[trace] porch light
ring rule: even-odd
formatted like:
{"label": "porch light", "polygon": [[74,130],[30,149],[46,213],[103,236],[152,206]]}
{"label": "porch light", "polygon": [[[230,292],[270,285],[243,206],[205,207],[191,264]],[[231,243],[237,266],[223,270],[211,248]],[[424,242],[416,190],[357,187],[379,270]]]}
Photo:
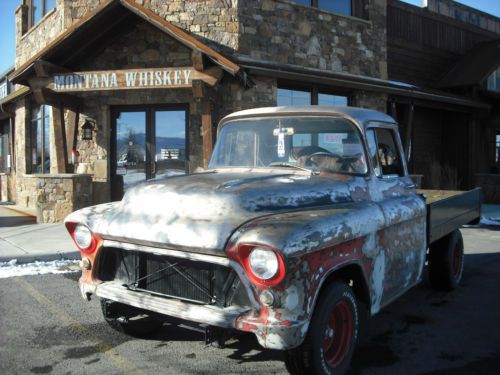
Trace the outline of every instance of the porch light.
{"label": "porch light", "polygon": [[83,125],[81,129],[82,129],[82,140],[92,140],[93,138],[94,123],[90,121],[87,119]]}

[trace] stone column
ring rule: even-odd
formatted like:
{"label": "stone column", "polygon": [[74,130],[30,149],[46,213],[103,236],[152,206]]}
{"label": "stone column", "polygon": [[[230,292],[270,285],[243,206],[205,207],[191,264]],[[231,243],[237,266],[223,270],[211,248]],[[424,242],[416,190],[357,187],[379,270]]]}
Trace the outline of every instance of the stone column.
{"label": "stone column", "polygon": [[22,36],[28,31],[29,27],[29,6],[22,4],[17,7],[15,14],[16,36],[16,46],[18,46],[20,42]]}

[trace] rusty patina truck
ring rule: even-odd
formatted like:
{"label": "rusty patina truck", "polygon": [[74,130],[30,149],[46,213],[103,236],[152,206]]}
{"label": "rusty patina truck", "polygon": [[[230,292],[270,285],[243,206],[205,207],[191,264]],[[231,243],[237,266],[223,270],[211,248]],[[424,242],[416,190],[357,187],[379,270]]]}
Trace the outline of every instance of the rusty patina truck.
{"label": "rusty patina truck", "polygon": [[166,318],[182,319],[212,328],[244,331],[254,334],[262,347],[286,351],[286,364],[291,373],[341,374],[348,368],[357,342],[362,319],[372,315],[421,281],[427,267],[431,286],[446,290],[454,289],[462,278],[464,257],[460,226],[477,220],[480,214],[480,191],[458,192],[419,192],[408,173],[396,122],[390,116],[367,109],[311,106],[267,108],[237,112],[224,118],[218,126],[218,137],[208,169],[198,173],[145,182],[128,190],[122,201],[82,209],[67,216],[65,224],[82,253],[82,275],[79,282],[82,296],[88,299],[94,294],[100,299],[105,319],[114,328],[130,333],[158,329]]}

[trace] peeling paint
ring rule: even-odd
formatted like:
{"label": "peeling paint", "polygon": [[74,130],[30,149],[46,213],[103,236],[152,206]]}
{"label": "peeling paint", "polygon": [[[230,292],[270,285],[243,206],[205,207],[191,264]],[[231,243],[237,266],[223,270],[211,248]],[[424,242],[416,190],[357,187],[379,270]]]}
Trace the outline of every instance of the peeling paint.
{"label": "peeling paint", "polygon": [[[402,291],[420,281],[425,262],[426,242],[426,206],[415,192],[404,188],[410,181],[408,176],[386,180],[377,178],[372,169],[369,176],[360,176],[323,173],[319,175],[293,169],[263,168],[222,168],[188,176],[179,176],[142,184],[128,191],[122,201],[87,208],[71,214],[65,221],[83,223],[104,239],[225,257],[227,252],[243,244],[256,244],[277,250],[283,259],[286,271],[284,279],[278,285],[266,286],[257,283],[246,274],[245,266],[232,258],[229,265],[236,273],[252,307],[234,318],[215,306],[185,308],[182,318],[204,320],[203,312],[212,311],[232,321],[223,320],[225,325],[255,334],[260,344],[266,348],[287,349],[299,346],[303,342],[322,288],[336,271],[349,267],[359,273],[368,293],[365,302],[370,313],[375,314]],[[90,271],[84,271],[80,280],[83,291],[99,290],[99,282]],[[366,116],[378,116],[375,112],[361,111],[358,119],[354,110],[347,118],[363,131]],[[275,298],[273,306],[264,306],[259,299],[260,293],[267,288]],[[165,305],[157,301],[153,306],[160,312]],[[91,260],[99,256],[101,249],[97,249]],[[129,299],[141,304],[129,294]],[[144,295],[144,305],[149,301]]]}

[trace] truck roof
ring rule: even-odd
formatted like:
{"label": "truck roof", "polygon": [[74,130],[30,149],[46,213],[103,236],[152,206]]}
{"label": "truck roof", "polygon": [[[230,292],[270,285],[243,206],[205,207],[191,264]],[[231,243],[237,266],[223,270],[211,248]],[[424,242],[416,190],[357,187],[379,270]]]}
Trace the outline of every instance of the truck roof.
{"label": "truck roof", "polygon": [[266,116],[285,115],[289,114],[300,115],[334,115],[349,118],[361,125],[368,121],[378,121],[391,123],[395,124],[395,120],[387,114],[373,110],[355,107],[325,106],[309,105],[311,106],[293,106],[271,107],[265,107],[239,111],[231,114],[225,117],[221,120],[221,124],[234,119],[260,116],[261,115]]}

